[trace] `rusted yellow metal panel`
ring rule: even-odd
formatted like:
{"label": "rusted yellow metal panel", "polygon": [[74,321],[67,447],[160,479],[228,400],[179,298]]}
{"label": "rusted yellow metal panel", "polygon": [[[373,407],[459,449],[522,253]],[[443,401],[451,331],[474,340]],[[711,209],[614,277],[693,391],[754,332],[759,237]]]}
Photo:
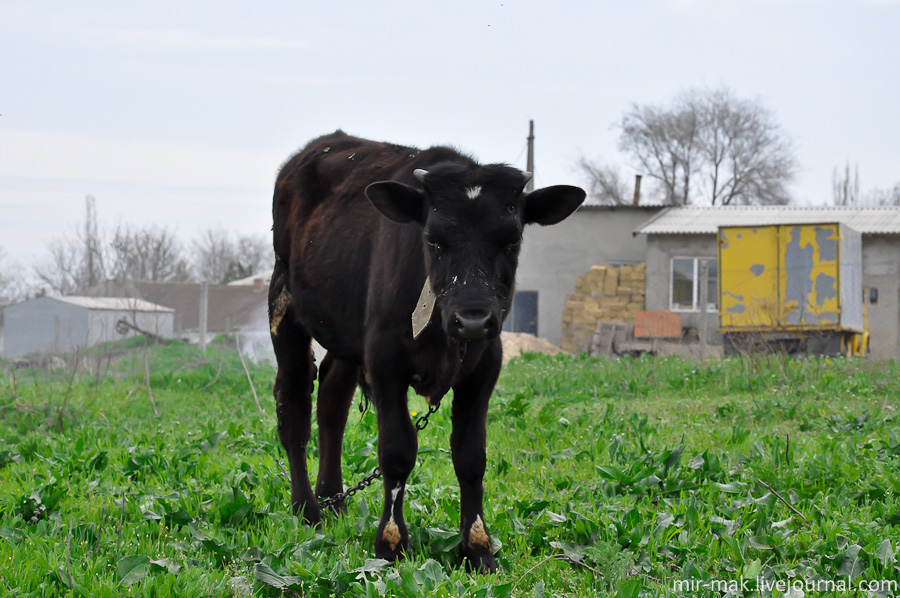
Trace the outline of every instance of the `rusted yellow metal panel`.
{"label": "rusted yellow metal panel", "polygon": [[780,279],[780,292],[781,312],[779,321],[783,327],[805,329],[836,329],[840,324],[839,281],[839,256],[840,234],[837,224],[821,224],[817,225],[779,225]]}
{"label": "rusted yellow metal panel", "polygon": [[779,287],[778,227],[774,226],[759,227],[722,227],[719,232],[720,302],[720,319],[722,328],[745,330],[770,328],[778,325],[780,308]]}
{"label": "rusted yellow metal panel", "polygon": [[777,225],[755,227],[720,227],[718,240],[719,246],[720,322],[722,331],[777,331],[848,330],[863,331],[865,327],[862,321],[861,247],[858,232],[834,223]]}

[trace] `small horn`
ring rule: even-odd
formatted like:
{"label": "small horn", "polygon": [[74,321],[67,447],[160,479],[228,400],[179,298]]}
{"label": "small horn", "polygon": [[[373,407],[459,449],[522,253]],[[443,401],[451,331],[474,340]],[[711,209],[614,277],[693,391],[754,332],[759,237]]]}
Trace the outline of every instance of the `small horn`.
{"label": "small horn", "polygon": [[523,175],[524,181],[526,185],[531,181],[533,177],[533,173],[525,171],[523,171]]}
{"label": "small horn", "polygon": [[424,184],[425,178],[428,174],[428,171],[423,169],[415,169],[413,173],[414,177],[422,183]]}

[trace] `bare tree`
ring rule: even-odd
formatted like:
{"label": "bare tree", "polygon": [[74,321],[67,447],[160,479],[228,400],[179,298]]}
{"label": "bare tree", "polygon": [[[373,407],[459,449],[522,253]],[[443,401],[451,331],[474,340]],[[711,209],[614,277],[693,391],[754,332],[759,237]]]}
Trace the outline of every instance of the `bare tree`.
{"label": "bare tree", "polygon": [[900,206],[900,181],[891,188],[872,188],[863,195],[860,191],[859,167],[857,163],[851,176],[849,160],[841,171],[838,166],[834,168],[832,176],[833,198],[834,205],[841,206],[877,207],[882,206]]}
{"label": "bare tree", "polygon": [[244,234],[244,235],[238,234],[236,239],[237,261],[244,267],[246,272],[242,277],[248,276],[272,269],[274,264],[274,252],[270,240],[263,235]]}
{"label": "bare tree", "polygon": [[700,170],[704,176],[700,194],[713,205],[784,204],[789,202],[788,184],[793,178],[796,168],[796,162],[789,142],[782,134],[772,114],[758,102],[738,99],[729,89],[707,92],[689,92],[686,101],[698,115],[700,142]]}
{"label": "bare tree", "polygon": [[[783,135],[772,114],[758,102],[738,99],[729,89],[711,91],[690,91],[679,95],[670,107],[635,104],[622,118],[618,126],[620,130],[619,148],[633,160],[639,171],[657,184],[657,190],[664,202],[673,205],[699,204],[720,205],[760,204],[786,204],[789,200],[787,185],[793,178],[796,166],[789,140]],[[602,166],[596,166],[596,172],[602,174],[606,172]]]}
{"label": "bare tree", "polygon": [[870,190],[865,196],[862,204],[874,206],[900,206],[900,181],[889,189],[883,189],[875,188]]}
{"label": "bare tree", "polygon": [[49,257],[33,266],[35,275],[51,292],[63,295],[71,294],[80,290],[97,284],[106,279],[104,248],[105,244],[98,227],[95,204],[95,199],[89,195],[85,201],[85,220],[72,236],[64,235],[48,242]]}
{"label": "bare tree", "polygon": [[836,166],[833,170],[832,180],[833,192],[833,203],[837,206],[854,206],[860,203],[859,170],[857,162],[852,178],[851,175],[849,161],[845,165],[844,171],[841,174]]}
{"label": "bare tree", "polygon": [[624,115],[620,124],[621,132],[619,142],[620,149],[629,154],[639,164],[639,170],[660,184],[665,202],[674,205],[690,204],[691,181],[699,148],[697,114],[687,105],[677,105],[671,109],[634,104],[630,112]]}
{"label": "bare tree", "polygon": [[189,269],[180,244],[173,231],[151,225],[139,227],[121,223],[112,235],[109,251],[109,275],[116,280],[140,280],[164,282],[171,281],[183,281],[189,279]]}
{"label": "bare tree", "polygon": [[50,255],[41,262],[35,264],[34,273],[40,283],[52,294],[69,295],[88,285],[84,275],[82,246],[77,238],[66,236],[51,239],[47,246]]}
{"label": "bare tree", "polygon": [[0,249],[0,305],[8,303],[4,299],[6,295],[6,290],[11,281],[11,277],[8,271],[6,253],[1,246]]}
{"label": "bare tree", "polygon": [[20,264],[10,261],[5,251],[0,246],[0,305],[6,305],[23,300],[28,296],[28,290],[24,273]]}
{"label": "bare tree", "polygon": [[233,248],[229,232],[223,229],[208,228],[200,233],[199,237],[193,241],[194,267],[194,277],[202,280],[206,280],[212,283],[221,283],[225,279],[229,264],[232,258]]}
{"label": "bare tree", "polygon": [[610,164],[589,161],[582,157],[577,164],[577,169],[588,179],[588,195],[594,203],[601,205],[624,205],[629,204],[634,200],[629,195],[629,189],[619,170]]}
{"label": "bare tree", "polygon": [[209,228],[203,231],[193,244],[194,260],[194,276],[199,279],[204,279],[217,284],[222,284],[261,272],[271,267],[273,262],[272,249],[261,235],[234,235],[226,230]]}
{"label": "bare tree", "polygon": [[262,235],[236,234],[221,228],[203,230],[191,245],[193,258],[189,264],[184,247],[171,229],[152,225],[119,224],[113,233],[101,231],[98,224],[94,198],[89,195],[86,199],[85,221],[76,226],[73,233],[54,238],[47,245],[48,255],[34,266],[34,276],[45,291],[62,295],[77,293],[108,279],[121,281],[129,279],[162,282],[196,279],[222,284],[271,269],[274,259],[271,246]]}

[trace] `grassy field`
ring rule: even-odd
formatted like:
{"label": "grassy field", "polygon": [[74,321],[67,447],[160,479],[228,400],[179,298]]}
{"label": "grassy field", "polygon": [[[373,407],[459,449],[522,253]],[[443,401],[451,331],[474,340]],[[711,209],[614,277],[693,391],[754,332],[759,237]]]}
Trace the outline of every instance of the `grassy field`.
{"label": "grassy field", "polygon": [[[289,483],[281,470],[286,458],[276,437],[271,366],[249,368],[264,411],[258,411],[237,354],[221,345],[204,354],[182,345],[146,350],[125,344],[106,351],[89,374],[3,369],[0,384],[0,596],[494,596],[803,595],[898,595],[900,527],[900,366],[859,361],[799,360],[770,356],[700,364],[674,359],[599,361],[589,358],[527,355],[512,362],[503,373],[491,407],[485,513],[495,539],[500,572],[491,576],[470,575],[460,568],[457,553],[458,491],[449,456],[449,409],[441,408],[421,435],[418,462],[408,485],[406,516],[411,528],[411,555],[396,567],[372,558],[381,492],[373,487],[351,499],[348,516],[331,516],[321,530],[307,529],[288,513]],[[375,465],[375,414],[352,408],[345,446],[345,483],[353,484]],[[413,412],[425,409],[418,396],[410,403]],[[310,469],[316,471],[316,449],[310,449]]]}

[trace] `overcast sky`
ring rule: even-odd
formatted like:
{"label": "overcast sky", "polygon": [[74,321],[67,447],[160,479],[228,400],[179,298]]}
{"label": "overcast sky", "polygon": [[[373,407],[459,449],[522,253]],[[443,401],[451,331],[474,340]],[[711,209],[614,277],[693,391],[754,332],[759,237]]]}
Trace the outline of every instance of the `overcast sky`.
{"label": "overcast sky", "polygon": [[94,195],[101,225],[153,222],[174,227],[184,239],[209,226],[268,234],[272,184],[280,163],[311,138],[341,128],[355,135],[423,147],[451,143],[486,161],[510,162],[524,169],[528,119],[536,122],[536,183],[584,183],[572,165],[581,155],[629,165],[617,150],[615,124],[632,103],[666,103],[684,89],[729,87],[741,98],[758,98],[774,115],[792,141],[801,167],[792,191],[800,203],[821,204],[830,201],[832,168],[858,162],[862,189],[889,187],[900,181],[900,1],[866,0],[835,2],[780,0],[532,1],[528,0],[337,2],[280,1],[246,2],[21,2],[2,0],[0,14],[0,248],[24,266],[43,254],[48,240],[70,231],[83,216],[85,194]]}

